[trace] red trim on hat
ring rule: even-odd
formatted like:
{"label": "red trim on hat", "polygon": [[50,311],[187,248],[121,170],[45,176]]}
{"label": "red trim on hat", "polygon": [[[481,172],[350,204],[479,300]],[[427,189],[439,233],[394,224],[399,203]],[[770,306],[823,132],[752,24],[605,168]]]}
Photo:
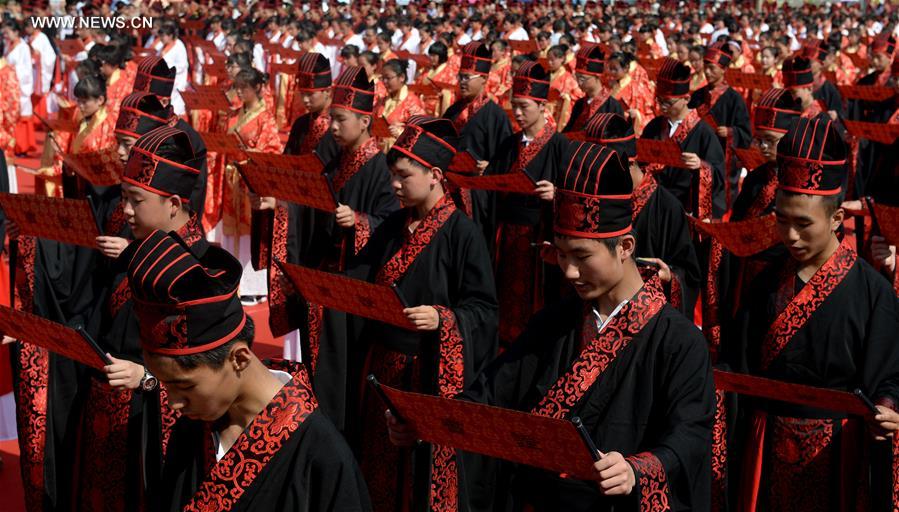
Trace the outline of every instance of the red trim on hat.
{"label": "red trim on hat", "polygon": [[[632,229],[632,225],[628,225],[627,228],[617,231],[609,233],[590,233],[567,229],[558,227],[554,227],[554,233],[577,238],[594,239],[601,239],[612,238],[629,233]],[[625,196],[629,198],[631,196]]]}
{"label": "red trim on hat", "polygon": [[155,194],[165,197],[177,197],[186,203],[190,203],[190,198],[181,196],[177,194],[173,194],[169,192],[161,190],[139,182],[131,178],[123,176],[122,181],[127,183],[144,189]]}
{"label": "red trim on hat", "polygon": [[[151,74],[148,72],[143,72],[139,71],[136,76],[144,76],[154,80],[158,80],[166,82],[173,82],[176,80],[173,78],[169,78]],[[144,90],[139,92],[145,92]]]}
{"label": "red trim on hat", "polygon": [[200,170],[181,164],[177,162],[160,157],[149,151],[139,147],[135,146],[131,149],[134,151],[145,155],[149,157],[152,161],[159,162],[163,162],[173,166],[174,167],[190,171],[196,174],[200,174]]}
{"label": "red trim on hat", "polygon": [[427,162],[422,158],[416,155],[412,152],[402,147],[395,145],[390,149],[395,150],[425,166],[429,170],[435,167],[439,167],[431,163]]}
{"label": "red trim on hat", "polygon": [[231,332],[218,340],[203,345],[179,349],[165,348],[148,348],[147,351],[155,354],[169,356],[178,356],[191,355],[209,351],[218,347],[232,340],[243,328],[246,322],[246,314],[244,313],[241,321],[237,327]]}
{"label": "red trim on hat", "polygon": [[145,112],[133,107],[121,107],[119,112],[124,111],[131,112],[135,113],[138,117],[144,117],[161,122],[162,123],[166,123],[169,121],[166,119],[160,118]]}

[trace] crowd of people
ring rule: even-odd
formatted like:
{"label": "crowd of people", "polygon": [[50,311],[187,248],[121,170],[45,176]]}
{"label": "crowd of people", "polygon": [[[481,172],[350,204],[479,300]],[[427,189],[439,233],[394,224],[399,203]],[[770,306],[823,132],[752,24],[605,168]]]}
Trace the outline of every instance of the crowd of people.
{"label": "crowd of people", "polygon": [[[0,44],[0,146],[0,189],[9,191],[9,168],[34,174],[36,192],[51,207],[88,201],[100,233],[91,247],[38,236],[10,218],[5,223],[12,308],[81,331],[107,358],[101,368],[61,355],[47,339],[3,336],[12,358],[22,480],[27,510],[723,511],[892,510],[899,508],[899,286],[895,257],[899,236],[899,12],[884,5],[672,2],[434,2],[304,3],[232,0],[144,2],[6,2]],[[445,439],[397,411],[367,380],[368,376],[403,391],[519,411],[523,418],[577,419],[594,465],[559,474],[541,457],[515,463],[469,448],[490,443],[477,417],[461,417],[444,428],[469,436],[468,449],[421,439]],[[246,308],[261,304],[273,335],[284,343],[283,359],[263,362],[252,350],[257,329]],[[91,24],[47,26],[44,21],[92,17],[153,21],[102,30]],[[400,315],[387,302],[359,301],[355,295],[389,288],[403,302]],[[279,181],[264,191],[256,175]],[[21,167],[27,158],[40,158],[36,170]]]}

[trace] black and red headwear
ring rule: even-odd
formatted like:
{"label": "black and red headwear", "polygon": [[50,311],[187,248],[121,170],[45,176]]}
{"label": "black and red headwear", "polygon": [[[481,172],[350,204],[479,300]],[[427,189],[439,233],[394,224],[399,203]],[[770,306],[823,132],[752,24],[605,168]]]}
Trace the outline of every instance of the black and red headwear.
{"label": "black and red headwear", "polygon": [[753,116],[753,125],[754,131],[767,130],[782,133],[786,133],[789,127],[802,113],[801,101],[790,94],[784,89],[772,88],[765,91],[760,97],[756,105]]}
{"label": "black and red headwear", "polygon": [[297,88],[302,91],[315,91],[326,90],[330,88],[332,84],[331,75],[331,67],[328,58],[319,53],[310,52],[302,55],[298,61],[297,84]]}
{"label": "black and red headwear", "polygon": [[801,55],[811,60],[819,62],[823,62],[829,53],[826,41],[817,39],[811,39],[806,41],[806,42],[803,46]]}
{"label": "black and red headwear", "polygon": [[733,55],[726,41],[717,41],[707,47],[703,58],[704,62],[715,64],[723,69],[727,69],[733,60]]}
{"label": "black and red headwear", "polygon": [[139,62],[133,88],[133,92],[148,92],[161,97],[170,97],[174,86],[174,82],[176,74],[176,68],[168,66],[163,58],[156,56],[151,56],[145,58]]}
{"label": "black and red headwear", "polygon": [[882,32],[871,42],[871,54],[880,53],[884,54],[891,59],[895,57],[896,44],[896,40],[894,36],[887,32]]}
{"label": "black and red headwear", "polygon": [[167,197],[178,196],[184,201],[189,202],[196,182],[200,175],[203,159],[197,156],[187,133],[179,129],[165,125],[152,130],[138,138],[131,150],[124,171],[123,181],[130,184]]}
{"label": "black and red headwear", "polygon": [[789,192],[816,195],[839,195],[846,176],[847,147],[835,129],[833,122],[829,119],[820,116],[812,119],[799,118],[779,143],[777,148],[778,180],[778,188]]}
{"label": "black and red headwear", "polygon": [[115,134],[135,137],[139,137],[154,129],[167,124],[170,113],[169,109],[163,106],[156,95],[145,92],[136,92],[127,96],[122,100],[119,113],[114,130]]}
{"label": "black and red headwear", "polygon": [[149,353],[174,357],[206,352],[233,340],[242,330],[246,322],[246,316],[237,294],[242,271],[242,264],[225,250],[210,245],[200,261],[177,234],[156,230],[144,239],[132,243],[121,256],[128,264],[128,277],[138,321],[142,348]]}
{"label": "black and red headwear", "polygon": [[450,163],[457,152],[456,145],[459,136],[454,124],[448,119],[419,115],[408,118],[404,130],[390,149],[390,152],[395,152],[414,160],[428,169],[436,167],[446,171]]}
{"label": "black and red headwear", "polygon": [[665,57],[658,72],[657,79],[656,96],[660,98],[680,98],[689,97],[690,93],[690,79],[691,71],[686,65],[671,57]]}
{"label": "black and red headwear", "polygon": [[549,95],[550,85],[548,73],[542,65],[533,61],[526,61],[520,65],[513,77],[512,92],[513,98],[525,98],[540,102],[546,101]]}
{"label": "black and red headwear", "polygon": [[567,164],[560,186],[555,195],[554,208],[554,233],[561,235],[579,238],[602,239],[624,235],[631,231],[632,206],[631,197],[633,186],[630,172],[614,150],[588,142],[573,142],[567,150],[563,159]]}
{"label": "black and red headwear", "polygon": [[586,138],[589,142],[608,147],[616,151],[625,163],[636,156],[636,136],[632,124],[619,114],[615,113],[599,113],[591,117],[584,127]]}
{"label": "black and red headwear", "polygon": [[810,87],[814,82],[810,59],[805,57],[795,55],[788,58],[783,62],[782,69],[784,88],[791,89],[806,87]]}
{"label": "black and red headwear", "polygon": [[493,61],[490,49],[488,45],[482,42],[475,41],[469,43],[463,47],[461,58],[460,73],[473,74],[488,75],[492,66]]}
{"label": "black and red headwear", "polygon": [[606,56],[605,52],[601,46],[596,44],[585,43],[581,46],[576,55],[575,66],[575,72],[586,75],[598,76],[602,76],[604,71]]}
{"label": "black and red headwear", "polygon": [[342,108],[361,114],[368,115],[373,114],[374,100],[374,85],[370,80],[365,70],[360,66],[352,66],[344,69],[338,77],[333,87],[331,107]]}

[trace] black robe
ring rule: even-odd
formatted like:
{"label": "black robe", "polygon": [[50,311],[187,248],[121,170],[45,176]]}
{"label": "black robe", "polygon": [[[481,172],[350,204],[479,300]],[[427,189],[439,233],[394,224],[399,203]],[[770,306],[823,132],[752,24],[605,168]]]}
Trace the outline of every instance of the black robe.
{"label": "black robe", "polygon": [[[408,390],[431,394],[442,394],[438,376],[440,368],[455,374],[467,386],[496,354],[497,302],[490,257],[480,232],[470,219],[447,197],[432,211],[435,215],[423,221],[417,233],[435,219],[437,207],[454,209],[428,240],[426,246],[394,282],[405,302],[411,307],[422,305],[439,305],[441,327],[434,332],[409,331],[378,322],[357,320],[359,334],[354,340],[356,347],[369,346],[365,369],[359,376],[374,373],[382,382]],[[383,422],[383,404],[377,396],[367,392],[362,402],[363,420],[359,424],[361,436],[358,449],[363,470],[370,485],[373,505],[380,510],[392,509],[396,502],[412,501],[412,510],[425,510],[431,482],[430,466],[431,445],[421,445],[410,454],[389,444]],[[378,228],[350,272],[354,277],[379,283],[379,273],[401,248],[408,235],[407,222],[410,212],[406,209],[391,214]],[[459,493],[460,510],[490,510],[489,502],[470,501],[468,486],[460,484]],[[412,496],[396,496],[397,476],[408,470],[410,464],[416,468],[412,474]],[[457,342],[461,343],[461,360],[454,357],[450,360],[440,357],[441,348]],[[482,464],[481,458],[464,455],[461,466],[470,467]],[[381,279],[392,279],[385,274]]]}
{"label": "black robe", "polygon": [[[476,160],[489,162],[497,156],[500,144],[512,134],[511,124],[505,111],[492,100],[488,100],[478,111],[473,114],[459,130],[460,137],[459,150],[466,150],[472,154]],[[470,194],[471,218],[480,226],[488,225],[490,217],[488,202],[485,191],[463,189],[459,191],[453,191],[451,194],[461,208],[463,201],[461,194]],[[457,118],[467,106],[467,102],[460,100],[452,104],[447,110],[442,117],[455,122]]]}
{"label": "black robe", "polygon": [[[301,233],[304,239],[299,241],[304,250],[299,257],[302,265],[330,271],[342,271],[355,254],[365,246],[372,233],[385,217],[400,208],[390,184],[390,175],[384,154],[377,150],[342,187],[335,186],[338,202],[347,205],[356,212],[357,222],[354,228],[344,229],[337,226],[335,214],[307,208],[302,209],[298,225],[311,226],[311,231]],[[355,402],[351,397],[355,395],[358,383],[351,368],[358,368],[355,360],[359,354],[354,347],[349,346],[348,321],[346,313],[333,310],[324,310],[322,315],[311,314],[301,336],[303,361],[310,365],[313,385],[322,410],[342,432],[348,421],[356,417]],[[348,153],[343,152],[326,166],[324,173],[332,182]],[[311,324],[315,324],[319,333],[316,364],[311,365],[313,348],[310,344],[310,331],[315,330]]]}
{"label": "black robe", "polygon": [[[893,158],[894,154],[889,151],[890,146],[882,143],[865,139],[859,139],[858,146],[857,168],[854,185],[857,197],[869,196],[884,193],[878,187],[873,178],[880,160]],[[853,120],[877,123],[886,123],[899,106],[899,97],[895,96],[879,102],[860,100],[849,100],[849,118]],[[857,85],[876,85],[880,76],[879,72],[873,72],[857,80]]]}
{"label": "black robe", "polygon": [[190,200],[191,210],[197,215],[197,219],[201,221],[205,209],[206,193],[206,189],[208,177],[207,154],[207,148],[201,136],[190,124],[178,116],[174,127],[185,132],[188,136],[196,158],[201,162],[200,173],[190,196]]}
{"label": "black robe", "polygon": [[845,117],[845,111],[841,95],[837,87],[829,80],[825,80],[821,85],[813,91],[813,98],[821,102],[826,113],[830,111],[836,111],[839,120]]}
{"label": "black robe", "polygon": [[[714,387],[706,344],[698,330],[681,314],[665,304],[621,351],[565,417],[579,416],[599,449],[604,452],[617,451],[626,457],[649,451],[660,460],[667,477],[671,510],[709,511],[711,426],[714,412]],[[579,357],[586,314],[593,322],[593,314],[577,296],[569,296],[534,316],[524,334],[485,370],[466,394],[467,398],[483,403],[530,412]],[[514,467],[509,491],[504,492],[502,479],[497,492],[510,495],[513,510],[518,511],[528,504],[536,511],[639,510],[640,487],[636,485],[630,497],[603,498],[595,482],[576,481],[527,466]]]}
{"label": "black robe", "polygon": [[691,232],[680,202],[665,188],[656,186],[635,219],[633,224],[636,241],[635,257],[659,258],[667,264],[679,283],[669,289],[669,296],[673,306],[686,315],[692,314],[701,284],[702,273],[691,237]]}
{"label": "black robe", "polygon": [[[485,224],[485,236],[494,261],[501,312],[500,321],[500,340],[504,343],[510,342],[518,336],[532,314],[559,297],[561,282],[561,275],[556,265],[546,264],[540,256],[540,243],[552,239],[552,204],[533,195],[489,192],[487,196],[489,221]],[[535,182],[545,180],[555,184],[560,178],[560,169],[569,141],[562,134],[552,133],[537,153],[530,160],[524,170]],[[523,132],[519,132],[506,138],[499,147],[496,157],[487,168],[485,174],[505,174],[518,169],[516,165],[523,150],[521,143]],[[548,125],[545,130],[553,130]]]}
{"label": "black robe", "polygon": [[[583,130],[585,125],[593,116],[588,116],[590,105],[588,97],[581,97],[574,103],[568,124],[563,128],[563,133]],[[624,116],[624,110],[620,102],[615,98],[610,95],[597,109],[592,115],[604,113],[613,113]]]}
{"label": "black robe", "polygon": [[[700,120],[680,145],[683,152],[693,152],[702,160],[712,167],[712,216],[719,219],[725,212],[724,182],[725,178],[724,167],[724,153],[717,136],[708,124]],[[697,211],[698,191],[698,172],[689,169],[668,167],[658,174],[659,183],[677,197],[687,213],[695,215]],[[641,138],[661,140],[668,138],[669,122],[665,116],[657,116],[646,125]]]}
{"label": "black robe", "polygon": [[[240,493],[230,511],[270,511],[274,510],[321,511],[371,511],[365,483],[347,444],[323,413],[315,407],[314,399],[307,383],[295,375],[281,390],[240,436],[225,456],[245,463],[225,469],[234,479],[215,478],[210,471],[215,463],[211,430],[207,424],[185,418],[180,419],[174,428],[166,461],[159,510],[172,512],[184,510],[194,497],[208,497],[208,503],[220,503],[227,493]],[[271,449],[281,438],[283,442],[260,471],[246,460],[258,460],[259,454]],[[275,422],[282,424],[284,429],[274,436],[265,431],[266,426]],[[198,492],[205,481],[219,486],[208,496]],[[199,505],[188,510],[206,510]],[[254,478],[248,486],[244,480]]]}
{"label": "black robe", "polygon": [[693,93],[690,102],[690,107],[707,110],[718,126],[730,127],[731,137],[718,137],[720,146],[725,150],[727,179],[729,183],[730,197],[731,204],[738,192],[741,167],[733,157],[732,148],[748,148],[752,141],[752,133],[748,108],[743,97],[731,87],[727,88],[720,96],[714,104],[710,106],[712,86],[707,85]]}
{"label": "black robe", "polygon": [[339,147],[330,132],[330,130],[326,131],[318,141],[310,140],[311,134],[311,129],[315,118],[312,113],[307,112],[295,120],[292,126],[286,143],[284,149],[284,154],[298,155],[314,151],[321,159],[326,164],[338,155],[339,151]]}
{"label": "black robe", "polygon": [[[899,305],[890,284],[868,264],[859,258],[850,265],[845,276],[815,310],[801,308],[803,318],[811,311],[805,325],[797,324],[800,314],[790,317],[790,324],[802,326],[793,330],[783,349],[775,353],[765,349],[769,328],[780,313],[778,303],[783,304],[785,290],[797,295],[806,284],[783,271],[788,258],[775,261],[757,278],[730,334],[735,344],[726,346],[722,356],[737,370],[783,381],[846,391],[859,388],[875,402],[886,401],[899,405],[899,346],[894,339],[899,328]],[[761,505],[772,499],[792,510],[839,510],[839,493],[861,490],[840,485],[839,472],[844,466],[854,478],[868,473],[860,461],[847,462],[843,457],[848,453],[859,455],[868,450],[875,454],[889,448],[889,443],[875,443],[865,448],[871,438],[863,428],[853,436],[841,422],[843,415],[810,407],[741,398],[739,427],[735,433],[734,448],[747,450],[753,413],[766,413],[767,421],[764,449],[765,456],[759,498]],[[882,510],[888,485],[883,483],[869,493],[874,501],[867,510]],[[777,431],[790,432],[797,428],[806,432],[799,442],[778,442]],[[747,453],[735,451],[729,454],[731,472],[739,471]],[[875,480],[888,468],[874,466],[872,476]],[[779,464],[779,473],[771,475],[772,464]],[[867,478],[862,478],[862,487],[868,484]]]}

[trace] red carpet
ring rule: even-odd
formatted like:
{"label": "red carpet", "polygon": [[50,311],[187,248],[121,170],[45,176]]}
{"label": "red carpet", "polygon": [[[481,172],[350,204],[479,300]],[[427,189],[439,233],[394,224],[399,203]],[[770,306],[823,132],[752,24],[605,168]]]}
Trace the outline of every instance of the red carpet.
{"label": "red carpet", "polygon": [[0,501],[0,512],[17,512],[24,511],[24,499],[19,468],[19,450],[16,440],[0,442],[0,456],[3,460],[3,465],[0,469],[0,489],[3,489],[4,496]]}

